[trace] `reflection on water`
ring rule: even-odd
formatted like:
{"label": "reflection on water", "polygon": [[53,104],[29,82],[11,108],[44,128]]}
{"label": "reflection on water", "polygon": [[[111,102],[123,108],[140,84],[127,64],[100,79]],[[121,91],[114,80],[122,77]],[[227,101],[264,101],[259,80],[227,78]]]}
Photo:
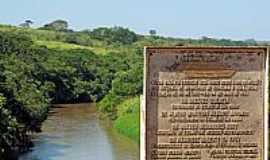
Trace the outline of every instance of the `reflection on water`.
{"label": "reflection on water", "polygon": [[96,116],[96,107],[92,104],[77,104],[75,105],[59,105],[53,109],[50,115],[43,125],[43,132],[33,137],[35,146],[32,151],[20,156],[19,160],[139,160],[139,145],[127,138],[115,132],[111,127],[110,123],[98,120]]}

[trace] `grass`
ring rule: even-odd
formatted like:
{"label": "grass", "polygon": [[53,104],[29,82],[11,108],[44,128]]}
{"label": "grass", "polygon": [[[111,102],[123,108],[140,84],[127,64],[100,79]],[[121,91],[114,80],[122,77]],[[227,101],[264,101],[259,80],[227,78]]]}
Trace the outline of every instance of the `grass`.
{"label": "grass", "polygon": [[60,49],[64,50],[79,49],[84,49],[89,50],[97,54],[101,54],[103,55],[109,52],[113,52],[114,50],[115,49],[111,49],[102,47],[96,47],[84,46],[75,44],[67,43],[56,41],[44,41],[38,40],[34,42],[35,44],[40,45],[46,46],[47,48],[52,49]]}
{"label": "grass", "polygon": [[51,31],[47,30],[43,30],[31,28],[27,28],[19,27],[8,25],[0,25],[0,31],[9,32],[13,32],[25,34],[31,37],[33,41],[40,40],[50,41],[53,40],[60,40],[58,41],[64,40],[66,33],[62,32]]}
{"label": "grass", "polygon": [[67,43],[56,41],[42,41],[38,40],[34,42],[38,45],[43,45],[50,49],[66,49],[64,50],[73,49],[87,49],[92,51],[93,49],[92,47],[84,46],[73,44]]}
{"label": "grass", "polygon": [[118,132],[134,140],[139,143],[140,137],[140,111],[139,106],[140,108],[140,102],[139,97],[135,97],[135,98],[128,99],[121,103],[117,108],[118,108],[118,112],[117,113],[118,117],[114,122],[114,126]]}

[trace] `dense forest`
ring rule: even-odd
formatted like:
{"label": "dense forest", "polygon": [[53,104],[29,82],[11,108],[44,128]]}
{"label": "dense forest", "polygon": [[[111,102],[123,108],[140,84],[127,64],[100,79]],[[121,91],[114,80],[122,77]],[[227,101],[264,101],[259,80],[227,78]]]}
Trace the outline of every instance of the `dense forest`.
{"label": "dense forest", "polygon": [[64,103],[97,102],[98,109],[101,118],[107,118],[113,121],[114,127],[121,133],[139,142],[139,95],[142,94],[143,82],[143,46],[205,46],[209,45],[224,46],[234,46],[257,45],[255,41],[251,40],[243,41],[234,41],[227,39],[214,39],[206,37],[199,39],[187,39],[164,37],[157,35],[156,30],[150,30],[149,35],[140,35],[126,28],[120,27],[112,27],[110,28],[102,27],[90,30],[76,31],[68,28],[68,23],[63,20],[57,20],[38,28],[34,29],[30,27],[31,22],[27,21],[19,26],[0,25],[0,127],[0,158],[15,152],[23,152],[28,150],[32,146],[31,139],[32,134],[41,131],[42,122],[46,119],[51,106],[55,103]]}

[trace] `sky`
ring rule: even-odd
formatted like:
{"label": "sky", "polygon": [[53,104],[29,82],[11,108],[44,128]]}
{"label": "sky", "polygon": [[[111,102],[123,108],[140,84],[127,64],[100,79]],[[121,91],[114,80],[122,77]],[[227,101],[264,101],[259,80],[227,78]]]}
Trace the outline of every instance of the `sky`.
{"label": "sky", "polygon": [[43,0],[1,0],[0,7],[0,24],[6,24],[17,25],[23,22],[27,19],[34,21],[34,27],[38,27],[57,19],[62,19],[68,21],[71,29],[77,30],[90,29],[107,26],[109,27],[116,26],[126,27],[140,34],[148,34],[150,29],[155,29],[158,35],[182,38],[198,38],[205,36],[215,38],[228,38],[236,40],[256,39],[257,40],[270,40],[270,0],[132,0]]}

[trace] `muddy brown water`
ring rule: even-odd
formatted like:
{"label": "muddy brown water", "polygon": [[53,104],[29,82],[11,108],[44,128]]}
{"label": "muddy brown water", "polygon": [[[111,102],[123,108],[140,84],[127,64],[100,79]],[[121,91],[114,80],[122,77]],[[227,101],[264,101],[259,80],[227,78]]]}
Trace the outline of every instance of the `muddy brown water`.
{"label": "muddy brown water", "polygon": [[56,105],[56,107],[52,109],[48,118],[44,123],[42,129],[42,133],[33,136],[34,146],[31,151],[20,156],[18,160],[139,160],[139,144],[122,135],[121,135],[114,130],[110,122],[99,120],[97,116],[95,104],[84,103],[86,104],[83,104]]}

